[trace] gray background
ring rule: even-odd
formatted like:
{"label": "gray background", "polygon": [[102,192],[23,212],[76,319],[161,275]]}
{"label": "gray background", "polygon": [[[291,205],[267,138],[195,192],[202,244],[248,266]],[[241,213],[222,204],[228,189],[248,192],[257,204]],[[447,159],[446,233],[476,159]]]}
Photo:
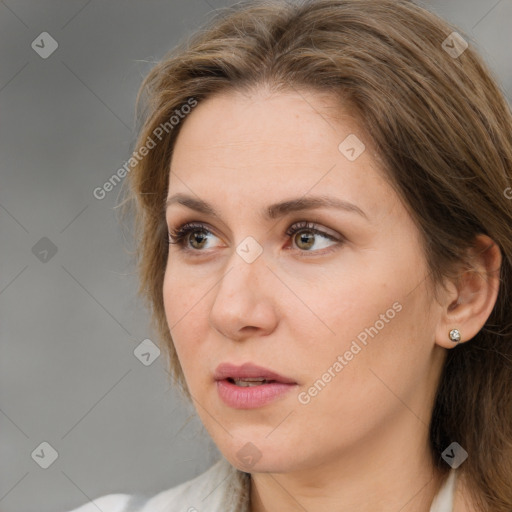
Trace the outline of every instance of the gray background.
{"label": "gray background", "polygon": [[[200,474],[216,459],[216,451],[197,419],[169,385],[163,356],[145,367],[132,352],[150,334],[147,314],[136,297],[136,279],[126,240],[114,211],[120,186],[101,201],[93,197],[92,190],[100,186],[128,159],[134,139],[134,100],[141,80],[153,63],[182,38],[206,21],[214,9],[234,3],[218,0],[60,0],[6,0],[0,3],[0,239],[0,511],[5,512],[66,511],[102,494],[114,492],[138,492],[153,494]],[[435,0],[421,3],[459,26],[476,45],[498,77],[507,96],[512,98],[512,30],[512,0]],[[44,60],[30,47],[33,40],[45,30],[60,44],[56,52]],[[45,471],[30,455],[45,440],[58,452],[58,459]],[[32,248],[44,236],[51,240],[58,252],[40,253],[51,246],[43,240],[33,254]]]}

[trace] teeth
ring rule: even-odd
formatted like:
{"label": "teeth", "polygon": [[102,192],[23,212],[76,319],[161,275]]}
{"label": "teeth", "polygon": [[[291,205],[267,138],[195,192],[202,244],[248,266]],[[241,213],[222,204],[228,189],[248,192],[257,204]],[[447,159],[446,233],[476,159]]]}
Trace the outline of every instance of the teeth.
{"label": "teeth", "polygon": [[268,382],[270,382],[265,379],[259,378],[244,378],[242,379],[236,378],[231,379],[234,381],[235,385],[242,387],[248,387],[257,386]]}

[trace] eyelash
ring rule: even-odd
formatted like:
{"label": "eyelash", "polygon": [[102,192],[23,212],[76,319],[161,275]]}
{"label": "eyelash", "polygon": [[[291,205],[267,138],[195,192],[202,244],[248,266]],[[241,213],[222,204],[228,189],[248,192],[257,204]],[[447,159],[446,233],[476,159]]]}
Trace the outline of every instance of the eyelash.
{"label": "eyelash", "polygon": [[[173,230],[169,230],[166,240],[168,244],[178,245],[185,251],[199,253],[204,251],[187,247],[185,248],[186,238],[189,233],[196,231],[200,231],[206,234],[211,234],[215,236],[204,224],[190,222],[192,223],[186,223]],[[285,234],[289,237],[293,237],[297,233],[301,231],[306,231],[326,238],[332,241],[338,242],[338,244],[330,247],[323,250],[309,251],[298,249],[301,256],[306,256],[310,253],[313,254],[317,253],[324,254],[337,249],[339,244],[343,241],[317,228],[315,224],[306,221],[302,221],[292,225],[288,229]]]}

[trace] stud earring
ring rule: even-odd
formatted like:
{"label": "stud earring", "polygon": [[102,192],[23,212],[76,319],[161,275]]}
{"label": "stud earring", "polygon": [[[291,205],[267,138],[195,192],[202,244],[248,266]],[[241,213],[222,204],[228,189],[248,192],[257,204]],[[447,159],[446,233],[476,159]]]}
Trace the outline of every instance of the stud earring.
{"label": "stud earring", "polygon": [[455,329],[452,329],[449,334],[450,339],[452,342],[459,343],[461,340],[461,336],[459,330]]}

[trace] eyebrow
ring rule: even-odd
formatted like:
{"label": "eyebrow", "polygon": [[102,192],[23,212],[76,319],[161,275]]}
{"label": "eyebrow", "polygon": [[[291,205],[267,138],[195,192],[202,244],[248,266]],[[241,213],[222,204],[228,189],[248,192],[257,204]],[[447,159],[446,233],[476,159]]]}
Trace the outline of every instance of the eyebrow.
{"label": "eyebrow", "polygon": [[[308,196],[284,201],[270,205],[264,209],[261,213],[262,218],[270,220],[282,217],[289,213],[300,211],[324,208],[333,208],[351,213],[357,214],[368,220],[366,213],[353,203],[330,196],[321,195],[319,196]],[[209,204],[201,199],[181,193],[170,196],[166,201],[165,206],[166,209],[173,204],[177,203],[204,214],[212,216],[220,219],[221,217],[217,211]]]}

